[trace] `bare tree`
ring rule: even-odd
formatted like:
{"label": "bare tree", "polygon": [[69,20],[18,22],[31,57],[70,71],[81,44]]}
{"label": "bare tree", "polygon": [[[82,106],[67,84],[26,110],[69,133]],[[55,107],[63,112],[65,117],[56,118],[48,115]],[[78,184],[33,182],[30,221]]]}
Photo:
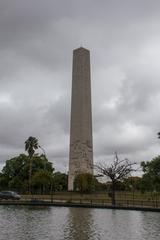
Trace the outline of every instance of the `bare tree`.
{"label": "bare tree", "polygon": [[119,159],[117,153],[115,153],[115,157],[114,161],[111,165],[103,164],[105,163],[100,163],[97,165],[95,167],[99,173],[103,175],[104,176],[108,176],[106,177],[110,178],[112,185],[112,191],[111,193],[112,203],[113,207],[116,203],[115,196],[115,190],[116,182],[120,181],[124,179],[130,175],[132,171],[137,171],[132,167],[137,163],[130,163],[128,159],[120,160]]}

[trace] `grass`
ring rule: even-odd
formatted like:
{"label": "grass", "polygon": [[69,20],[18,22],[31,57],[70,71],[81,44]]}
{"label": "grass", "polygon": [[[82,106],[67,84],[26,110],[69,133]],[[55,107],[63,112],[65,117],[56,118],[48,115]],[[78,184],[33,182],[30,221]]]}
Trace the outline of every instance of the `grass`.
{"label": "grass", "polygon": [[[111,199],[108,194],[107,192],[100,192],[89,194],[73,192],[57,192],[52,195],[30,195],[32,196],[26,195],[25,195],[21,197],[25,200],[35,199],[46,200],[51,201],[51,198],[55,201],[80,203],[84,203],[107,204],[111,205]],[[116,192],[116,204],[122,206],[141,206],[156,207],[160,207],[160,193],[147,192],[143,193],[139,192]]]}

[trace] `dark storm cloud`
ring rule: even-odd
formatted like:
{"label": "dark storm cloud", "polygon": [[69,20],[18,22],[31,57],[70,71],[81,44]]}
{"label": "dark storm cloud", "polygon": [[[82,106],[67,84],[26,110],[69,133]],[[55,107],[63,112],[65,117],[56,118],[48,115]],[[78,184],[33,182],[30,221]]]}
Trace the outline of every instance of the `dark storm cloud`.
{"label": "dark storm cloud", "polygon": [[160,2],[156,0],[152,1],[146,0],[115,0],[111,1],[107,0],[68,1],[62,0],[57,1],[51,0],[44,1],[40,0],[0,0],[0,110],[0,161],[2,166],[5,160],[19,153],[24,151],[24,141],[31,135],[36,136],[45,149],[50,160],[54,162],[57,168],[66,171],[68,162],[69,134],[69,123],[70,109],[72,50],[81,45],[91,50],[92,75],[92,91],[94,152],[95,160],[111,159],[113,152],[117,151],[124,156],[136,161],[149,160],[158,153],[158,146],[155,134],[159,131],[160,105],[160,72],[159,68],[160,56],[160,49],[159,45],[160,37],[158,30],[160,26]]}

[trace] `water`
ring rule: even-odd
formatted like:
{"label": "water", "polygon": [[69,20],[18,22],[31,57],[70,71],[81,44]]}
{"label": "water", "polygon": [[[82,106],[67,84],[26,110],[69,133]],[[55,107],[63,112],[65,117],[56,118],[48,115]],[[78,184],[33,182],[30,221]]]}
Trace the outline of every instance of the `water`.
{"label": "water", "polygon": [[0,240],[130,240],[160,240],[160,213],[153,212],[131,211],[120,210],[100,209],[71,208],[59,207],[30,207],[0,206]]}

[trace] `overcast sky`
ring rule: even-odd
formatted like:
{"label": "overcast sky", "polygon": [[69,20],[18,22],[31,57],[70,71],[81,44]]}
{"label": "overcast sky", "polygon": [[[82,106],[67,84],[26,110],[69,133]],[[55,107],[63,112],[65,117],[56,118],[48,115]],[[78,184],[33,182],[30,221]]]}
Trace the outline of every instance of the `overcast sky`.
{"label": "overcast sky", "polygon": [[83,46],[90,50],[91,58],[92,92],[93,131],[94,153],[94,162],[113,161],[113,154],[116,150],[121,158],[128,158],[132,161],[140,162],[144,160],[150,160],[160,153],[160,143],[156,135],[160,128],[160,0],[44,0],[0,0],[0,170],[4,165],[6,160],[24,152],[24,142],[30,135],[38,138],[40,144],[45,150],[49,160],[53,162],[56,170],[67,171],[69,150],[69,128],[71,101],[72,55],[73,49]]}

